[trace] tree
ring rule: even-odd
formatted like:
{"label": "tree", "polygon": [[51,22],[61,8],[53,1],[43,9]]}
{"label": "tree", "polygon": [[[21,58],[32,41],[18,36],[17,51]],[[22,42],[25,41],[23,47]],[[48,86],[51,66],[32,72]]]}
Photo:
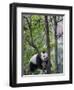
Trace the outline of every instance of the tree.
{"label": "tree", "polygon": [[50,69],[51,64],[50,59],[50,42],[49,35],[49,31],[48,20],[48,16],[45,16],[45,26],[46,38],[47,49],[48,55],[48,61],[49,59],[47,69],[47,73],[51,73],[51,67]]}
{"label": "tree", "polygon": [[54,25],[55,37],[55,58],[56,68],[56,72],[57,74],[58,67],[57,66],[58,62],[57,61],[57,27],[56,16],[54,16]]}
{"label": "tree", "polygon": [[[57,49],[58,45],[58,40],[63,34],[63,32],[62,32],[59,34],[58,35],[57,28],[59,26],[57,26],[59,22],[63,21],[63,17],[62,19],[63,16],[53,16],[54,20],[54,26],[55,38],[55,57],[56,69],[56,73],[58,73],[58,68],[59,70],[58,65],[58,47]],[[60,18],[61,18],[61,19],[60,20]]]}

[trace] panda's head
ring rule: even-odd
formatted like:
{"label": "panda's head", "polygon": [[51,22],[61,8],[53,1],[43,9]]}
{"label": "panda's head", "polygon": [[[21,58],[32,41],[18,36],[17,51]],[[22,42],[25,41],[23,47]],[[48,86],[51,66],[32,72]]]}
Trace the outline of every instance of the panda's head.
{"label": "panda's head", "polygon": [[48,60],[48,56],[47,52],[43,51],[42,53],[41,51],[41,60],[44,61]]}

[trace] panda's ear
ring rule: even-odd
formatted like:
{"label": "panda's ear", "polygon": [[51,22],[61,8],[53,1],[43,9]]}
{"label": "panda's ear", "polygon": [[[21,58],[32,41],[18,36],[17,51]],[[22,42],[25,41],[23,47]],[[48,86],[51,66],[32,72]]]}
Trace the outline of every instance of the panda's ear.
{"label": "panda's ear", "polygon": [[45,51],[41,51],[44,53],[45,53]]}

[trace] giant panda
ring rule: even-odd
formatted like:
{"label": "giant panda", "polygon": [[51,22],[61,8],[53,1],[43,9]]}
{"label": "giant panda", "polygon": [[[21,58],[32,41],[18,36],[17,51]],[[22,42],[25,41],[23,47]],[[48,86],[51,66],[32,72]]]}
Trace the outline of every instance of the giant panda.
{"label": "giant panda", "polygon": [[29,62],[29,68],[31,73],[32,73],[36,70],[39,69],[41,74],[43,73],[47,73],[46,68],[47,68],[48,60],[48,56],[47,52],[44,51],[39,54],[41,55],[37,54],[34,54],[31,58]]}

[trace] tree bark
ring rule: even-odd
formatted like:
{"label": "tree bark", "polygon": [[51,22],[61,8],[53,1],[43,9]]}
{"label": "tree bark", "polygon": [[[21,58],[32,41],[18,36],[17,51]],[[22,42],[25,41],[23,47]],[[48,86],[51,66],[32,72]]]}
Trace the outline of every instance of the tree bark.
{"label": "tree bark", "polygon": [[58,48],[57,43],[57,27],[56,16],[54,16],[54,25],[55,37],[55,58],[56,70],[56,74],[58,71],[58,59],[57,56],[58,58],[57,53],[57,46]]}
{"label": "tree bark", "polygon": [[50,54],[50,42],[49,35],[49,31],[48,20],[48,16],[45,16],[45,26],[46,38],[47,49],[48,55],[48,64],[47,69],[47,73],[51,73],[51,67]]}

